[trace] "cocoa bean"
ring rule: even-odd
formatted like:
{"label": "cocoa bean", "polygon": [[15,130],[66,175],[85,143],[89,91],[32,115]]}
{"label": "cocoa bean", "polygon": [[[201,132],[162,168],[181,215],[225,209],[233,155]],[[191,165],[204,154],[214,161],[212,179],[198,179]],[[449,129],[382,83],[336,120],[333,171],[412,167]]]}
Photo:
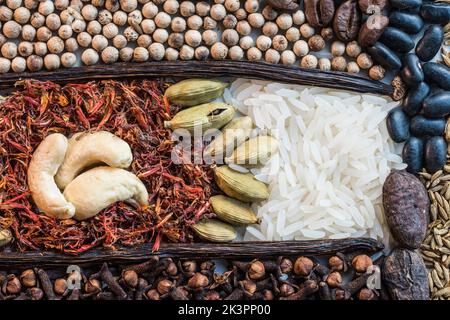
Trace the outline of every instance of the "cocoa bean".
{"label": "cocoa bean", "polygon": [[372,46],[376,43],[383,33],[384,29],[388,26],[389,22],[389,18],[385,16],[381,15],[374,15],[369,17],[366,21],[362,26],[359,32],[358,41],[362,47]]}
{"label": "cocoa bean", "polygon": [[332,0],[305,0],[304,3],[305,17],[309,24],[314,27],[325,27],[330,24],[333,18],[335,10],[334,1]]}
{"label": "cocoa bean", "polygon": [[378,14],[382,12],[386,5],[386,0],[358,0],[359,7],[362,13],[365,14],[371,15],[372,14]]}
{"label": "cocoa bean", "polygon": [[356,38],[360,29],[361,19],[361,12],[357,3],[355,0],[347,0],[340,5],[336,11],[333,22],[333,29],[338,39],[342,41],[347,42],[352,40]]}

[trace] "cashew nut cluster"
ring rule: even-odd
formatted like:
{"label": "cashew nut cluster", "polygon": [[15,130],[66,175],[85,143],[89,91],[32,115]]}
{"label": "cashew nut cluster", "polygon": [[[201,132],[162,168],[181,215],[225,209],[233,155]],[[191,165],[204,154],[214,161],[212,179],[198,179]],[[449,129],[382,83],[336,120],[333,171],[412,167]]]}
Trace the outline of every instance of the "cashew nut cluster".
{"label": "cashew nut cluster", "polygon": [[118,201],[129,201],[142,206],[148,205],[148,194],[144,185],[136,175],[123,169],[130,167],[132,160],[132,153],[130,147],[125,141],[106,131],[84,132],[74,134],[69,140],[63,135],[58,133],[52,134],[43,140],[34,153],[28,169],[28,184],[34,201],[40,210],[50,216],[62,219],[72,218],[81,221],[92,217],[110,205]]}

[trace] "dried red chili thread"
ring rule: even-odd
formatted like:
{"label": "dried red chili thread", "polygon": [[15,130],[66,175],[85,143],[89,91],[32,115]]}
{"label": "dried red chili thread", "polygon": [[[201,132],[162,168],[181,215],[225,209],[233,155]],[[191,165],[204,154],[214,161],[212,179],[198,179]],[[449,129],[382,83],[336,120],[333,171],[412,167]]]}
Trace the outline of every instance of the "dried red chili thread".
{"label": "dried red chili thread", "polygon": [[[207,201],[213,192],[212,172],[208,165],[177,165],[172,162],[171,155],[174,143],[171,139],[171,132],[162,125],[178,110],[163,97],[164,83],[153,81],[136,81],[128,82],[104,81],[81,84],[69,84],[63,87],[51,82],[27,81],[20,82],[21,88],[8,97],[0,106],[0,226],[12,228],[15,238],[15,246],[19,251],[51,249],[71,254],[77,254],[98,246],[114,248],[115,245],[136,245],[154,240],[154,250],[158,249],[163,238],[183,242],[192,241],[193,235],[189,226],[203,217],[212,215]],[[57,220],[39,213],[30,196],[26,180],[27,168],[33,152],[44,137],[53,132],[59,132],[69,137],[74,133],[87,130],[107,130],[127,141],[133,151],[134,159],[130,169],[143,181],[149,192],[150,207],[138,210],[124,203],[117,203],[105,209],[94,218],[80,223],[73,220]]]}

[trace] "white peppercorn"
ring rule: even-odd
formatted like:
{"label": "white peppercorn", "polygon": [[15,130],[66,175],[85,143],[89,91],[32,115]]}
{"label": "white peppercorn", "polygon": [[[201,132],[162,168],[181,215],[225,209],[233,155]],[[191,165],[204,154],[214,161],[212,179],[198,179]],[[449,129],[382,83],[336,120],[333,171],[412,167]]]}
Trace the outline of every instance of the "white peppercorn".
{"label": "white peppercorn", "polygon": [[286,50],[281,53],[281,60],[282,64],[287,65],[293,65],[296,61],[296,56],[294,52],[290,50]]}
{"label": "white peppercorn", "polygon": [[278,26],[281,30],[286,30],[292,27],[293,21],[292,17],[291,15],[287,13],[283,13],[277,17],[276,22]]}
{"label": "white peppercorn", "polygon": [[88,4],[82,7],[84,8],[81,9],[81,13],[84,19],[88,21],[91,21],[96,19],[98,14],[98,9],[94,6],[92,4]]}
{"label": "white peppercorn", "polygon": [[102,31],[102,26],[98,21],[94,20],[92,21],[90,21],[87,26],[87,32],[93,36],[101,33]]}
{"label": "white peppercorn", "polygon": [[0,47],[7,42],[7,40],[5,36],[1,34],[0,35]]}
{"label": "white peppercorn", "polygon": [[228,52],[228,47],[224,44],[220,42],[216,42],[211,48],[211,55],[213,59],[217,60],[221,60],[226,59]]}
{"label": "white peppercorn", "polygon": [[171,17],[166,13],[164,12],[160,12],[156,15],[155,20],[155,24],[160,28],[166,28],[170,25],[171,21]]}
{"label": "white peppercorn", "polygon": [[22,30],[21,35],[23,40],[28,41],[33,41],[36,35],[36,29],[31,25],[24,25],[22,28]]}
{"label": "white peppercorn", "polygon": [[272,49],[268,49],[265,53],[265,61],[270,63],[277,64],[280,60],[280,53],[276,50]]}
{"label": "white peppercorn", "polygon": [[300,33],[299,29],[295,27],[290,27],[286,32],[286,36],[287,40],[291,42],[295,42],[299,40],[300,38]]}
{"label": "white peppercorn", "polygon": [[47,70],[54,70],[59,69],[60,65],[60,59],[58,55],[54,54],[49,54],[44,57],[44,65]]}
{"label": "white peppercorn", "polygon": [[211,46],[218,41],[218,35],[216,31],[212,30],[207,30],[203,32],[202,37],[203,42],[208,46]]}
{"label": "white peppercorn", "polygon": [[272,45],[274,49],[278,51],[282,51],[286,50],[288,45],[288,41],[285,36],[281,35],[277,35],[273,38],[272,43]]}
{"label": "white peppercorn", "polygon": [[225,45],[230,47],[235,45],[238,44],[239,40],[239,35],[236,30],[232,29],[227,29],[222,32],[222,38],[221,36],[222,43],[226,44]]}
{"label": "white peppercorn", "polygon": [[304,24],[305,22],[305,16],[303,11],[301,10],[297,10],[296,12],[292,14],[293,22],[294,24],[299,26]]}
{"label": "white peppercorn", "polygon": [[217,4],[217,3],[213,5],[210,10],[210,15],[214,20],[219,21],[223,20],[226,15],[226,11],[225,7],[221,4]]}
{"label": "white peppercorn", "polygon": [[75,31],[77,33],[83,32],[86,28],[86,22],[84,20],[76,19],[71,24],[73,31]]}
{"label": "white peppercorn", "polygon": [[331,63],[330,59],[323,57],[319,59],[318,64],[318,68],[323,71],[330,71],[331,69]]}
{"label": "white peppercorn", "polygon": [[294,43],[293,48],[294,53],[299,57],[303,57],[307,55],[309,52],[309,48],[307,42],[303,40],[299,40]]}
{"label": "white peppercorn", "polygon": [[191,29],[195,30],[199,30],[202,26],[203,25],[203,21],[201,17],[197,15],[192,15],[194,16],[190,16],[187,20],[187,26]]}
{"label": "white peppercorn", "polygon": [[53,1],[49,0],[41,2],[40,3],[38,7],[38,12],[43,15],[46,16],[54,12],[54,5]]}
{"label": "white peppercorn", "polygon": [[103,26],[102,33],[107,39],[111,39],[118,35],[119,31],[118,27],[113,23],[108,23],[107,25]]}
{"label": "white peppercorn", "polygon": [[56,36],[52,36],[47,42],[47,46],[50,53],[58,54],[62,52],[64,49],[64,44],[63,40]]}
{"label": "white peppercorn", "polygon": [[74,54],[70,52],[65,52],[67,53],[62,54],[61,59],[61,63],[64,67],[69,68],[75,66],[77,60],[75,54]]}
{"label": "white peppercorn", "polygon": [[116,0],[106,0],[105,3],[105,7],[108,11],[112,12],[116,12],[117,11],[120,9],[120,3]]}
{"label": "white peppercorn", "polygon": [[[31,10],[32,9],[36,9],[38,6],[38,1],[36,0],[24,0],[24,6],[29,9]],[[67,1],[69,0],[64,0]],[[55,4],[56,6],[56,1]]]}
{"label": "white peppercorn", "polygon": [[54,4],[56,9],[61,11],[67,9],[69,5],[69,0],[55,0]]}
{"label": "white peppercorn", "polygon": [[46,18],[46,25],[50,30],[54,31],[58,30],[61,25],[61,21],[59,15],[52,13],[53,14],[49,14]]}
{"label": "white peppercorn", "polygon": [[250,61],[257,61],[262,59],[262,53],[258,48],[254,47],[253,47],[247,50],[247,59]]}
{"label": "white peppercorn", "polygon": [[127,20],[128,24],[136,28],[137,29],[139,24],[142,22],[143,18],[142,14],[140,10],[136,10],[128,14],[128,16]]}
{"label": "white peppercorn", "polygon": [[366,53],[360,53],[357,58],[357,62],[358,66],[362,69],[368,69],[372,67],[373,63],[373,62],[370,56]]}
{"label": "white peppercorn", "polygon": [[167,40],[169,35],[166,29],[156,29],[152,35],[154,41],[160,43],[165,43]]}
{"label": "white peppercorn", "polygon": [[240,0],[225,0],[224,5],[226,9],[230,12],[234,12],[238,10],[240,7]]}
{"label": "white peppercorn", "polygon": [[203,29],[208,30],[212,30],[217,28],[217,24],[216,20],[212,19],[212,18],[208,16],[204,18],[203,27]]}
{"label": "white peppercorn", "polygon": [[177,50],[173,48],[168,48],[165,50],[165,54],[164,56],[165,60],[171,61],[175,61],[178,60],[179,54],[178,50]]}
{"label": "white peppercorn", "polygon": [[[156,26],[153,20],[149,19],[145,19],[141,22],[141,26],[140,24],[143,33],[148,34],[152,34],[156,28]],[[173,19],[171,25],[173,26],[174,24],[174,20],[176,19]]]}
{"label": "white peppercorn", "polygon": [[236,30],[240,35],[245,36],[246,36],[250,34],[252,29],[250,25],[247,21],[243,20],[241,21],[239,21],[236,26]]}
{"label": "white peppercorn", "polygon": [[82,32],[77,35],[77,41],[80,46],[86,48],[90,46],[92,41],[92,38],[90,34],[86,32]]}
{"label": "white peppercorn", "polygon": [[262,28],[262,33],[267,36],[269,37],[273,37],[274,36],[278,33],[279,29],[277,24],[271,21],[267,21]]}
{"label": "white peppercorn", "polygon": [[78,50],[79,48],[79,46],[77,40],[74,38],[70,38],[66,40],[65,41],[65,50],[69,52],[74,52]]}
{"label": "white peppercorn", "polygon": [[308,23],[304,23],[304,24],[300,26],[300,32],[302,37],[308,39],[314,35],[315,33],[315,32],[314,28],[309,25]]}
{"label": "white peppercorn", "polygon": [[151,1],[152,0],[139,0],[137,1],[141,4],[145,4]]}
{"label": "white peppercorn", "polygon": [[119,57],[119,53],[118,49],[112,46],[109,46],[103,50],[101,54],[102,61],[107,64],[111,64],[116,62],[117,61]]}
{"label": "white peppercorn", "polygon": [[171,33],[168,38],[168,43],[170,47],[178,49],[181,48],[184,44],[184,35],[181,33]]}
{"label": "white peppercorn", "polygon": [[[181,32],[185,31],[186,27],[186,20],[180,17],[176,17],[172,19],[171,23],[171,27],[172,31],[177,32]],[[148,21],[152,21],[153,23],[153,20],[146,20]],[[151,33],[155,30],[153,28],[153,31],[149,33]],[[142,24],[146,21],[145,19]],[[143,28],[144,30],[144,27]]]}
{"label": "white peppercorn", "polygon": [[20,55],[24,57],[28,57],[29,56],[33,53],[34,47],[32,43],[27,41],[22,41],[24,42],[20,42],[17,48],[17,50]]}
{"label": "white peppercorn", "polygon": [[[70,25],[75,19],[74,15],[67,9],[62,11],[61,11],[59,15],[61,20],[62,24],[66,24]],[[41,17],[45,17],[41,15],[40,14],[36,12],[32,15],[31,20],[32,22],[33,17],[36,13],[40,15]],[[44,20],[45,22],[45,19]],[[33,22],[32,23],[33,25]]]}
{"label": "white peppercorn", "polygon": [[119,54],[120,60],[126,62],[128,62],[132,60],[133,59],[134,51],[133,49],[129,47],[125,47],[125,48],[120,49]]}
{"label": "white peppercorn", "polygon": [[242,49],[245,50],[249,49],[254,46],[254,42],[252,37],[250,36],[244,36],[239,40],[239,44]]}
{"label": "white peppercorn", "polygon": [[361,47],[358,43],[357,41],[352,41],[346,44],[346,54],[350,57],[356,58],[361,52]]}
{"label": "white peppercorn", "polygon": [[369,76],[372,80],[376,80],[378,81],[383,79],[385,75],[385,70],[382,66],[378,65],[374,65],[376,66],[372,66],[369,70]]}
{"label": "white peppercorn", "polygon": [[179,4],[177,0],[168,0],[164,3],[163,7],[164,11],[169,14],[176,14],[179,8]]}
{"label": "white peppercorn", "polygon": [[92,40],[92,46],[95,50],[100,51],[104,50],[108,45],[108,39],[102,35],[95,35]]}
{"label": "white peppercorn", "polygon": [[149,54],[151,59],[155,61],[159,61],[163,59],[164,58],[165,50],[164,45],[160,43],[152,43],[148,48]]}
{"label": "white peppercorn", "polygon": [[188,30],[185,34],[185,42],[190,46],[195,48],[195,47],[199,46],[202,40],[202,36],[200,32],[196,30]]}
{"label": "white peppercorn", "polygon": [[[11,62],[11,69],[15,72],[24,72],[26,69],[26,60],[22,57],[15,57]],[[0,69],[0,73],[2,72]],[[1,62],[0,64],[1,66]]]}
{"label": "white peppercorn", "polygon": [[21,6],[22,2],[22,0],[6,0],[6,4],[9,8],[14,10],[15,9],[19,8]]}
{"label": "white peppercorn", "polygon": [[300,66],[303,68],[313,69],[317,67],[318,62],[317,58],[313,55],[307,54],[309,55],[304,56],[301,60]]}
{"label": "white peppercorn", "polygon": [[83,4],[82,0],[71,0],[69,8],[73,9],[74,10],[78,13],[80,13],[82,6],[83,8]]}
{"label": "white peppercorn", "polygon": [[194,4],[190,1],[183,1],[180,5],[179,9],[182,16],[185,17],[189,17],[195,14],[196,9]]}
{"label": "white peppercorn", "polygon": [[153,19],[157,14],[159,10],[157,6],[152,2],[147,2],[142,8],[142,13],[145,18]]}
{"label": "white peppercorn", "polygon": [[180,59],[183,60],[192,60],[194,56],[195,52],[193,48],[187,45],[183,45],[180,50],[179,55]]}
{"label": "white peppercorn", "polygon": [[331,45],[331,54],[336,57],[337,56],[342,56],[345,52],[345,45],[343,42],[339,41],[334,41]]}
{"label": "white peppercorn", "polygon": [[0,6],[0,21],[6,22],[9,21],[13,18],[13,11],[9,8],[5,6]]}
{"label": "white peppercorn", "polygon": [[201,47],[197,47],[194,52],[194,55],[197,60],[202,61],[207,60],[208,56],[209,58],[210,53],[208,48],[204,46],[199,46]]}
{"label": "white peppercorn", "polygon": [[82,62],[86,65],[93,65],[97,63],[99,59],[99,55],[98,54],[94,49],[90,48],[88,49],[87,49],[82,53],[81,58]]}
{"label": "white peppercorn", "polygon": [[120,0],[120,6],[122,10],[128,13],[134,11],[137,7],[138,5],[137,0]]}
{"label": "white peppercorn", "polygon": [[253,13],[249,15],[248,16],[248,21],[250,25],[254,28],[260,28],[264,25],[265,21],[265,20],[262,14],[258,13]]}
{"label": "white peppercorn", "polygon": [[36,32],[36,37],[38,41],[42,41],[45,42],[49,40],[52,35],[52,33],[47,27],[43,26],[43,27],[38,28]]}
{"label": "white peppercorn", "polygon": [[[113,16],[110,11],[106,10],[102,10],[98,13],[97,20],[100,24],[105,25],[112,22],[113,20]],[[125,16],[125,20],[124,24],[126,21],[126,15],[123,11],[123,13]],[[115,23],[118,25],[119,25],[118,23],[114,22]]]}
{"label": "white peppercorn", "polygon": [[256,40],[256,44],[257,48],[261,50],[261,51],[265,51],[269,49],[271,47],[272,43],[272,42],[271,38],[268,37],[263,35],[259,35]]}
{"label": "white peppercorn", "polygon": [[249,13],[254,13],[258,11],[259,7],[259,1],[257,0],[246,0],[244,4],[244,6],[245,10]]}
{"label": "white peppercorn", "polygon": [[[48,51],[47,44],[44,42],[34,42],[33,47],[34,45],[34,53],[39,56],[44,56],[46,55]],[[73,39],[75,42],[76,44],[76,41],[77,40]]]}
{"label": "white peppercorn", "polygon": [[224,4],[225,0],[214,0],[214,3],[219,4]]}
{"label": "white peppercorn", "polygon": [[97,7],[101,7],[104,6],[105,2],[104,0],[93,0],[91,1],[92,5],[93,5]]}
{"label": "white peppercorn", "polygon": [[0,61],[0,74],[6,73],[9,72],[9,71],[11,67],[11,61],[9,59],[3,58],[1,56]]}
{"label": "white peppercorn", "polygon": [[344,57],[340,56],[336,56],[332,58],[331,63],[331,69],[335,71],[345,71],[347,66],[347,63]]}
{"label": "white peppercorn", "polygon": [[45,17],[39,13],[38,12],[34,12],[31,16],[30,20],[30,24],[35,28],[38,28],[44,25],[45,23]]}
{"label": "white peppercorn", "polygon": [[321,35],[325,41],[329,41],[333,38],[334,34],[333,29],[330,27],[325,27],[327,28],[322,28],[321,33]]}
{"label": "white peppercorn", "polygon": [[20,7],[15,10],[13,16],[15,21],[21,24],[26,24],[29,20],[31,15],[30,11],[26,8],[24,7]]}
{"label": "white peppercorn", "polygon": [[[127,21],[130,22],[129,16],[124,12],[122,11],[117,11],[113,14],[112,18],[112,22],[116,25],[118,26],[122,26],[126,25]],[[134,18],[132,14],[134,11],[133,12],[129,14]],[[142,20],[142,16],[141,18],[140,22]]]}
{"label": "white peppercorn", "polygon": [[226,15],[223,21],[222,20],[223,26],[227,29],[232,29],[236,27],[237,23],[237,19],[234,15],[230,14]]}
{"label": "white peppercorn", "polygon": [[33,72],[41,70],[43,66],[43,58],[39,56],[35,55],[31,55],[26,59],[27,67],[29,70]]}
{"label": "white peppercorn", "polygon": [[[137,40],[137,45],[141,47],[145,47],[146,48],[152,44],[152,39],[150,35],[144,34],[142,35],[140,35]],[[113,40],[113,44],[114,42],[114,40],[119,37],[123,37],[123,41],[122,39],[120,43],[121,44],[122,44],[121,46],[116,46],[118,45],[114,44],[116,48],[122,48],[126,46],[126,38],[120,35],[117,35]],[[124,41],[125,41],[124,44],[123,46],[123,42]]]}
{"label": "white peppercorn", "polygon": [[234,13],[234,14],[238,21],[245,20],[247,17],[247,11],[246,13],[245,9],[241,8],[239,9],[235,12]]}
{"label": "white peppercorn", "polygon": [[323,38],[319,35],[314,35],[308,39],[308,44],[310,48],[311,51],[316,51],[316,52],[320,51],[325,48],[325,42]]}
{"label": "white peppercorn", "polygon": [[196,10],[196,14],[202,17],[204,17],[208,15],[210,11],[211,6],[207,2],[203,1],[199,1],[201,2],[197,2],[195,6]]}
{"label": "white peppercorn", "polygon": [[358,65],[355,61],[350,61],[347,65],[347,72],[351,73],[355,73],[356,74],[360,72],[360,69]]}
{"label": "white peppercorn", "polygon": [[6,22],[3,26],[3,27],[2,31],[4,36],[10,39],[13,39],[18,38],[20,34],[21,34],[22,26],[15,21],[11,21],[13,20]]}
{"label": "white peppercorn", "polygon": [[10,59],[12,59],[17,56],[18,50],[17,46],[15,43],[11,42],[6,42],[1,48],[1,53],[3,57]]}

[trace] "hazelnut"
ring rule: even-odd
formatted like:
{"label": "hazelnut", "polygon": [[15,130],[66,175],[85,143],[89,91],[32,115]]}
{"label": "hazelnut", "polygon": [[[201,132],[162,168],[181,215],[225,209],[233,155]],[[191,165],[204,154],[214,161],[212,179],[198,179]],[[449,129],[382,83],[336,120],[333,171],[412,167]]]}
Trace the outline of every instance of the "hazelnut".
{"label": "hazelnut", "polygon": [[259,49],[255,47],[252,47],[247,50],[247,59],[250,61],[257,61],[262,59],[262,53]]}
{"label": "hazelnut", "polygon": [[[24,72],[26,69],[26,60],[22,57],[15,57],[11,62],[10,64],[11,68],[14,72]],[[3,71],[5,70],[5,67],[3,65],[3,63],[5,63],[0,61],[0,73],[4,73],[9,71],[9,67],[7,71]],[[8,61],[8,63],[6,63],[6,67],[10,61],[4,58],[0,58],[0,59]],[[24,284],[23,280],[22,283],[25,285],[23,286],[27,286],[26,283],[30,283],[27,281],[26,280]]]}
{"label": "hazelnut", "polygon": [[251,26],[255,28],[260,28],[264,25],[265,21],[265,20],[262,14],[258,13],[253,13],[249,15],[248,16],[248,21]]}
{"label": "hazelnut", "polygon": [[225,45],[230,47],[236,45],[239,41],[239,35],[236,30],[232,29],[227,29],[223,31],[222,36],[222,43],[226,44]]}
{"label": "hazelnut", "polygon": [[305,23],[300,26],[300,32],[303,38],[309,39],[311,37],[315,34],[315,32],[314,28],[309,25],[308,23]]}
{"label": "hazelnut", "polygon": [[93,49],[89,48],[90,49],[86,49],[82,54],[81,59],[84,64],[90,66],[88,65],[93,65],[97,63],[99,59],[99,56],[97,52]]}
{"label": "hazelnut", "polygon": [[282,64],[287,65],[293,65],[296,61],[296,56],[294,52],[290,50],[286,50],[281,53],[281,60]]}
{"label": "hazelnut", "polygon": [[262,28],[262,33],[267,36],[269,37],[273,37],[277,34],[279,29],[277,24],[273,22],[269,21],[267,22],[266,22]]}
{"label": "hazelnut", "polygon": [[43,66],[43,58],[39,56],[35,55],[30,55],[27,59],[27,67],[29,70],[33,72],[41,70]]}
{"label": "hazelnut", "polygon": [[62,54],[61,58],[61,62],[64,67],[69,68],[75,66],[77,60],[75,54],[74,54],[70,52],[65,52],[67,53]]}
{"label": "hazelnut", "polygon": [[368,256],[363,254],[355,256],[352,260],[352,265],[356,272],[360,273],[364,273],[368,271],[366,270],[373,265],[372,259]]}
{"label": "hazelnut", "polygon": [[195,52],[193,48],[187,45],[183,45],[180,50],[179,56],[181,60],[192,60],[194,57]]}
{"label": "hazelnut", "polygon": [[276,23],[281,30],[286,30],[292,27],[293,21],[292,17],[291,15],[287,13],[282,13],[284,14],[279,15],[276,20]]}
{"label": "hazelnut", "polygon": [[301,276],[305,277],[309,275],[311,272],[314,266],[314,264],[312,260],[306,257],[302,256],[297,258],[294,264],[294,273]]}
{"label": "hazelnut", "polygon": [[145,48],[140,47],[136,47],[134,50],[133,55],[133,60],[137,62],[144,62],[148,60],[149,58],[149,51]]}
{"label": "hazelnut", "polygon": [[176,49],[172,48],[168,48],[165,50],[165,54],[164,58],[169,61],[173,61],[178,60],[179,54],[179,53]]}
{"label": "hazelnut", "polygon": [[293,46],[293,50],[296,55],[300,57],[306,56],[309,52],[309,48],[307,42],[303,40],[299,40],[295,42]]}
{"label": "hazelnut", "polygon": [[336,56],[338,57],[333,57],[331,61],[331,66],[332,70],[337,71],[345,71],[347,66],[347,63],[344,57],[340,56]]}
{"label": "hazelnut", "polygon": [[357,63],[353,61],[352,61],[347,64],[347,72],[351,73],[355,73],[356,74],[360,72],[360,69]]}
{"label": "hazelnut", "polygon": [[11,61],[8,59],[1,57],[0,58],[0,74],[6,73],[9,72],[9,71],[11,67]]}
{"label": "hazelnut", "polygon": [[331,52],[334,57],[341,56],[345,53],[345,45],[343,42],[339,41],[334,41],[331,45]]}
{"label": "hazelnut", "polygon": [[196,9],[194,4],[190,1],[183,1],[180,6],[180,12],[183,17],[189,17],[195,14]]}
{"label": "hazelnut", "polygon": [[263,8],[262,13],[263,16],[266,20],[271,21],[272,21],[276,19],[278,15],[278,12],[272,7],[268,5],[267,5]]}
{"label": "hazelnut", "polygon": [[319,35],[314,35],[308,39],[308,44],[310,48],[311,51],[319,51],[323,50],[325,46],[325,42],[323,38]]}
{"label": "hazelnut", "polygon": [[272,43],[272,45],[274,49],[281,52],[282,51],[286,50],[288,45],[288,40],[282,35],[277,35],[273,38]]}
{"label": "hazelnut", "polygon": [[268,49],[265,53],[265,61],[270,63],[277,64],[280,60],[281,57],[279,52],[276,50],[272,49]]}
{"label": "hazelnut", "polygon": [[213,59],[218,60],[225,60],[228,54],[228,47],[224,44],[220,42],[217,42],[213,44],[211,48],[211,55]]}
{"label": "hazelnut", "polygon": [[159,10],[157,6],[152,2],[147,2],[142,8],[142,13],[145,18],[153,19],[157,14]]}
{"label": "hazelnut", "polygon": [[194,54],[194,55],[196,59],[201,61],[205,60],[209,57],[210,53],[208,48],[204,46],[199,46],[201,47],[196,48]]}
{"label": "hazelnut", "polygon": [[252,30],[250,25],[247,21],[243,20],[244,21],[239,21],[236,26],[236,30],[240,35],[245,36],[246,36],[250,35],[251,31]]}
{"label": "hazelnut", "polygon": [[208,15],[210,11],[211,6],[207,2],[203,1],[199,1],[201,2],[197,2],[195,6],[196,10],[196,12],[199,16],[204,17]]}
{"label": "hazelnut", "polygon": [[257,48],[261,50],[261,51],[265,51],[271,47],[272,43],[272,42],[271,38],[268,37],[263,35],[259,35],[256,40],[256,44]]}
{"label": "hazelnut", "polygon": [[[149,19],[145,19],[141,22],[141,24],[140,26],[144,34],[151,34],[155,31],[156,27],[156,25],[153,20]],[[174,29],[177,29],[177,22],[173,22],[175,21],[179,21],[174,18],[171,23],[171,27],[174,32],[180,32],[184,31],[184,29],[181,31],[177,31]]]}
{"label": "hazelnut", "polygon": [[342,283],[342,277],[340,273],[336,271],[334,271],[329,274],[326,279],[326,282],[330,288],[335,288],[341,285]]}
{"label": "hazelnut", "polygon": [[303,57],[301,61],[300,66],[303,68],[313,69],[317,67],[318,63],[318,61],[316,57],[310,54],[308,54]]}
{"label": "hazelnut", "polygon": [[187,19],[187,26],[191,29],[195,30],[199,30],[202,26],[203,25],[203,21],[201,17],[197,15],[193,15]]}
{"label": "hazelnut", "polygon": [[288,41],[291,42],[295,42],[299,40],[300,38],[300,33],[299,29],[295,27],[292,27],[287,30],[285,35]]}
{"label": "hazelnut", "polygon": [[163,59],[164,58],[165,50],[164,45],[160,43],[152,43],[149,47],[148,49],[150,56],[151,59],[155,61],[159,61]]}
{"label": "hazelnut", "polygon": [[360,53],[357,58],[357,62],[358,66],[362,69],[368,69],[372,67],[373,63],[373,62],[370,56],[366,53]]}
{"label": "hazelnut", "polygon": [[121,61],[128,62],[132,60],[134,54],[134,50],[133,49],[129,47],[125,47],[125,48],[120,49],[119,54],[119,58],[120,56]]}
{"label": "hazelnut", "polygon": [[242,48],[239,46],[234,46],[230,48],[228,54],[231,60],[242,60],[244,56],[244,52]]}
{"label": "hazelnut", "polygon": [[241,38],[239,42],[240,47],[244,50],[247,50],[254,46],[254,42],[252,37],[250,36],[245,36]]}
{"label": "hazelnut", "polygon": [[222,22],[224,27],[227,29],[234,29],[236,26],[238,22],[236,17],[234,15],[230,14],[229,14],[227,15],[226,15]]}

